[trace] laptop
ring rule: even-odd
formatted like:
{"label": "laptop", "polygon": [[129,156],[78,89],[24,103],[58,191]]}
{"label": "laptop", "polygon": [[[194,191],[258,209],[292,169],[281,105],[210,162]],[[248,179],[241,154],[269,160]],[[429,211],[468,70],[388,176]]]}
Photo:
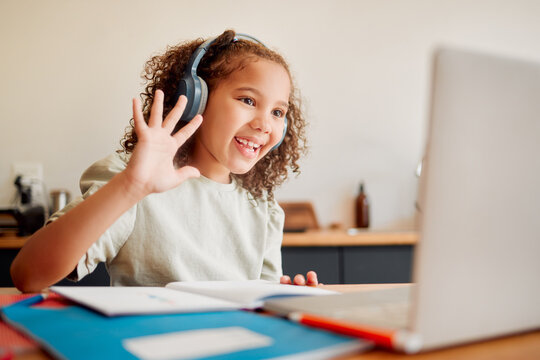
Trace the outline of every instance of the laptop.
{"label": "laptop", "polygon": [[471,342],[540,328],[540,64],[490,55],[447,48],[436,51],[434,55],[431,94],[431,105],[426,150],[420,182],[418,205],[421,217],[420,240],[414,252],[413,284],[392,289],[315,297],[292,298],[268,301],[264,308],[284,315],[294,313],[315,314],[353,324],[366,325],[379,329],[390,329],[401,336],[393,339],[394,347],[409,353]]}

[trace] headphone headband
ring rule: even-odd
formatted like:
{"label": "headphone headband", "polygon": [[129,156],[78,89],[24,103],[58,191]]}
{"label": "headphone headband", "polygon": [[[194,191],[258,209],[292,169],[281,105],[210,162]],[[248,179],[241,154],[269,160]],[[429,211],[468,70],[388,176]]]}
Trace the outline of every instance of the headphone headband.
{"label": "headphone headband", "polygon": [[[189,62],[186,66],[186,71],[189,71],[193,76],[197,76],[197,69],[200,62],[212,44],[216,41],[217,37],[213,37],[208,39],[201,44],[195,51],[192,55]],[[249,35],[245,34],[236,34],[233,40],[233,43],[239,40],[246,40],[255,42],[260,44],[266,47],[266,45],[257,39]]]}

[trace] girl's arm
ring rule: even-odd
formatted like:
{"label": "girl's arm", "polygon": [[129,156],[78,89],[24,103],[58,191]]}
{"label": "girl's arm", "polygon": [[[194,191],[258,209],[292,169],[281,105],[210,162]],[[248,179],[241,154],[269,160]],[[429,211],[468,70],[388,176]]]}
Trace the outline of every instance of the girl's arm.
{"label": "girl's arm", "polygon": [[114,177],[95,193],[55,221],[33,234],[11,264],[11,276],[16,287],[23,292],[36,292],[55,283],[68,275],[76,266],[78,262],[92,244],[125,212],[148,194],[165,191],[177,186],[188,178],[200,176],[198,169],[188,166],[178,169],[174,168],[173,159],[179,147],[195,132],[203,118],[198,115],[174,135],[170,135],[184,110],[187,100],[183,95],[163,121],[163,91],[157,90],[155,96],[148,125],[144,122],[139,100],[133,99],[133,115],[138,142],[126,169]]}

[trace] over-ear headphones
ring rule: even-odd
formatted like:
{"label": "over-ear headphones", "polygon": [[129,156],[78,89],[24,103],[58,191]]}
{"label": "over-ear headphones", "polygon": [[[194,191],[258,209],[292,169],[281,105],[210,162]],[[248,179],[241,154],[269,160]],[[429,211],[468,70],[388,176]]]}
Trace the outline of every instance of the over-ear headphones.
{"label": "over-ear headphones", "polygon": [[[198,114],[202,114],[205,109],[208,97],[208,88],[206,82],[202,78],[197,75],[197,69],[201,60],[209,48],[216,39],[216,37],[207,40],[196,49],[187,63],[184,73],[178,85],[174,103],[175,103],[181,95],[186,95],[188,102],[180,120],[176,126],[174,132],[178,131],[182,126],[181,122],[188,122]],[[234,41],[241,39],[256,42],[266,47],[264,44],[255,38],[246,34],[236,34]],[[287,117],[285,117],[283,134],[279,142],[271,150],[275,149],[282,143],[286,133],[288,124]]]}

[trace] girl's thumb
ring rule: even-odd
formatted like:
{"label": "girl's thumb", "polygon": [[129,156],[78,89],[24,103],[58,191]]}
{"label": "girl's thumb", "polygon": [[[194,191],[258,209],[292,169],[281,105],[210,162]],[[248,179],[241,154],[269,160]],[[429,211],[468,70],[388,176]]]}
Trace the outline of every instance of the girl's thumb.
{"label": "girl's thumb", "polygon": [[180,181],[182,182],[190,178],[193,178],[200,177],[200,173],[198,169],[194,167],[190,166],[185,166],[176,170],[177,173]]}

